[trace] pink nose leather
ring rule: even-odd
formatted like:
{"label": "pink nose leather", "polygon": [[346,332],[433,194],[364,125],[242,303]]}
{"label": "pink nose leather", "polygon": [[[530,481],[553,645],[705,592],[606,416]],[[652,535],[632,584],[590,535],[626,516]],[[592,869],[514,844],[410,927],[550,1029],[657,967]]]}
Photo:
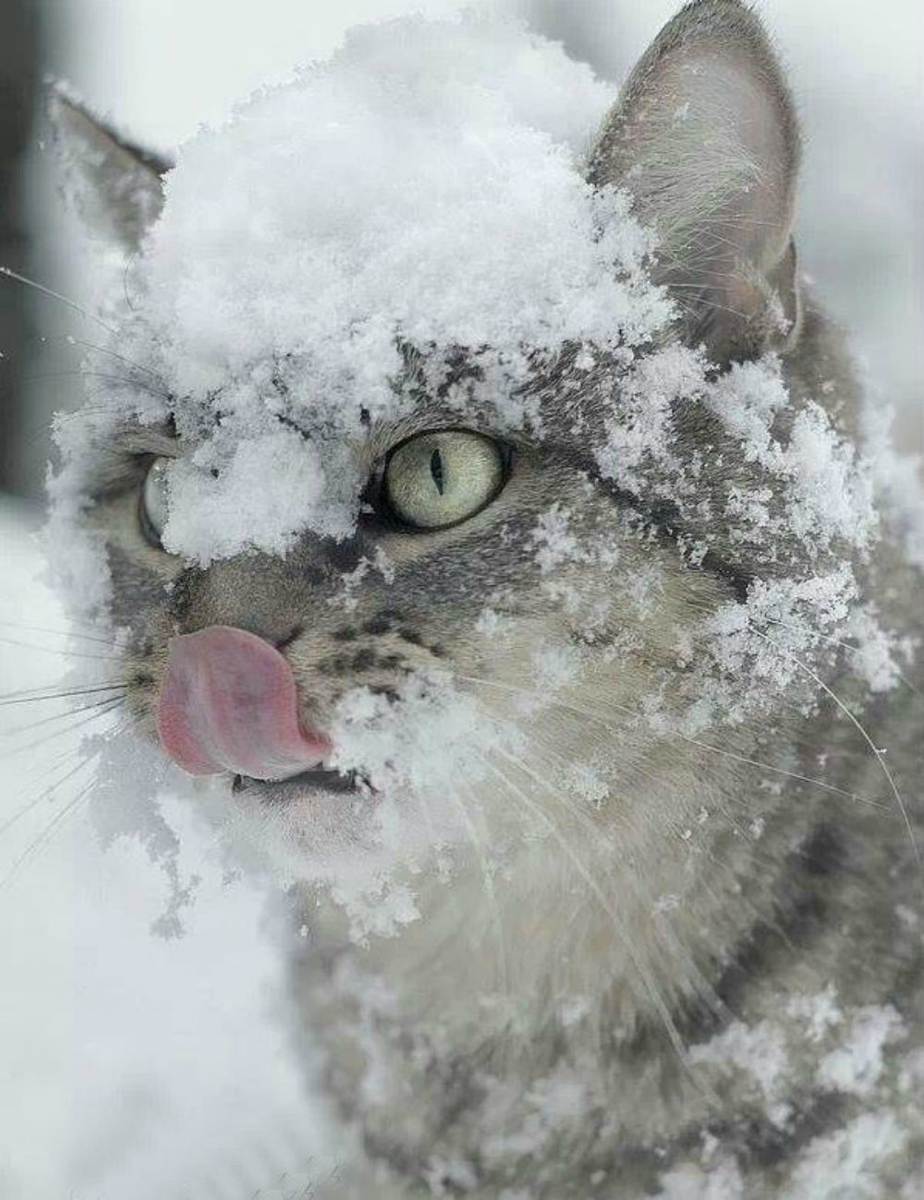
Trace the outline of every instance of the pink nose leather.
{"label": "pink nose leather", "polygon": [[272,645],[253,634],[228,626],[212,626],[194,634],[175,637],[170,643],[168,663],[159,698],[156,723],[162,748],[178,765],[193,776],[231,772],[267,780],[282,779],[320,764],[332,748],[324,735],[304,731],[299,723],[296,685],[289,663]]}

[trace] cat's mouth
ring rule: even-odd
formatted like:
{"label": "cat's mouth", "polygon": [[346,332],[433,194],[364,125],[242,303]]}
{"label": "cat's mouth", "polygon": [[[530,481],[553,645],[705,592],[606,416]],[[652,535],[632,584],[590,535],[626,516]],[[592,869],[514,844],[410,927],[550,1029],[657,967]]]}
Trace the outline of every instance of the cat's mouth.
{"label": "cat's mouth", "polygon": [[233,776],[232,793],[254,792],[271,799],[283,800],[310,792],[319,792],[361,795],[374,794],[376,790],[365,777],[354,771],[343,773],[336,770],[315,767],[282,780],[272,781],[239,774]]}
{"label": "cat's mouth", "polygon": [[294,802],[309,796],[355,795],[370,796],[378,794],[367,778],[355,771],[330,769],[332,743],[326,735],[301,724],[295,676],[282,653],[265,640],[235,627],[211,626],[192,634],[175,636],[171,641],[168,662],[158,701],[157,728],[162,749],[190,775],[231,775],[231,794],[246,792],[271,802]]}

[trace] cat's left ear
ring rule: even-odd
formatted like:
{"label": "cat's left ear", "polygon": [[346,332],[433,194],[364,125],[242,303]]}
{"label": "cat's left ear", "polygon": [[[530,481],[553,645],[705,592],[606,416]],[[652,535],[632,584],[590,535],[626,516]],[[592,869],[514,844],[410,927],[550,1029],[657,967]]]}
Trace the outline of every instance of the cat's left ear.
{"label": "cat's left ear", "polygon": [[164,200],[163,177],[172,166],[170,161],[127,140],[98,118],[62,84],[51,84],[48,94],[48,112],[56,146],[65,171],[68,192],[91,235],[127,254],[137,253],[145,234],[160,215]]}
{"label": "cat's left ear", "polygon": [[670,290],[681,314],[684,339],[693,345],[704,342],[712,360],[719,363],[752,358],[771,348],[784,351],[796,341],[800,320],[795,251],[791,232],[800,147],[796,116],[783,73],[765,31],[751,8],[736,0],[693,0],[667,24],[633,71],[614,110],[609,114],[589,161],[589,177],[594,186],[613,184],[632,192],[636,214],[655,229],[659,244],[654,276]]}

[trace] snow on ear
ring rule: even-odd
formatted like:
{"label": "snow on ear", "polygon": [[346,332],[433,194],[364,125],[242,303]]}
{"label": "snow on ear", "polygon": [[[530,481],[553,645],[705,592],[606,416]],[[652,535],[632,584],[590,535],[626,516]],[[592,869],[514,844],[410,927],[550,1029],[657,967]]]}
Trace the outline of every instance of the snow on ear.
{"label": "snow on ear", "polygon": [[172,166],[170,162],[126,140],[107,124],[101,121],[61,83],[53,83],[48,92],[48,112],[57,149],[64,167],[67,191],[91,235],[129,254],[137,251],[146,232],[160,215],[164,199],[162,177]]}
{"label": "snow on ear", "polygon": [[667,24],[634,69],[591,154],[588,177],[595,186],[614,184],[633,193],[637,216],[654,227],[660,240],[655,278],[669,286],[683,316],[684,336],[692,344],[704,343],[715,362],[753,358],[769,348],[785,350],[797,337],[799,318],[795,252],[790,236],[800,147],[796,116],[783,74],[764,29],[753,11],[737,0],[693,0]]}

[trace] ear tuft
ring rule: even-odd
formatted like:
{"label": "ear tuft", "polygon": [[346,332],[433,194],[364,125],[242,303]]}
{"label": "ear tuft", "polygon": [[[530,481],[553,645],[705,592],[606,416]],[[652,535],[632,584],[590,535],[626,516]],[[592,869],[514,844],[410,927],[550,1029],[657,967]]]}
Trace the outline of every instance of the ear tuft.
{"label": "ear tuft", "polygon": [[54,136],[54,142],[64,168],[67,190],[91,235],[129,255],[138,251],[145,234],[160,214],[163,204],[163,176],[173,165],[168,160],[125,139],[111,126],[97,118],[65,82],[49,80],[47,95],[47,109]]}
{"label": "ear tuft", "polygon": [[639,217],[655,228],[660,242],[656,277],[670,288],[684,317],[684,334],[692,342],[704,342],[715,362],[753,357],[768,349],[785,349],[795,338],[799,310],[791,232],[800,147],[796,117],[784,76],[762,25],[752,10],[738,0],[693,0],[667,24],[634,69],[591,154],[588,178],[597,186],[612,184],[631,191]]}

